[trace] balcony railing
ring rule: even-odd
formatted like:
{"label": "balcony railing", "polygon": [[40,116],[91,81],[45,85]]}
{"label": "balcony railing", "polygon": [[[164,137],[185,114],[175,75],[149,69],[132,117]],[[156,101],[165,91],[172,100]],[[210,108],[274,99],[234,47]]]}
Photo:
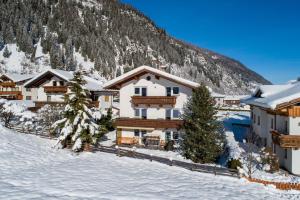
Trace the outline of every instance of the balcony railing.
{"label": "balcony railing", "polygon": [[173,128],[180,129],[183,124],[183,120],[174,120],[156,119],[144,119],[126,118],[118,118],[116,121],[116,126],[130,127],[149,128],[156,128],[154,129],[161,128]]}
{"label": "balcony railing", "polygon": [[174,96],[132,96],[132,102],[134,105],[138,105],[142,104],[147,105],[160,105],[158,106],[166,105],[170,105],[174,106],[176,103],[176,97]]}
{"label": "balcony railing", "polygon": [[22,92],[20,91],[0,91],[0,95],[1,95],[5,96],[3,95],[8,96],[13,96],[22,95]]}
{"label": "balcony railing", "polygon": [[296,117],[300,117],[300,106],[294,106],[290,108],[288,108],[288,116]]}
{"label": "balcony railing", "polygon": [[17,85],[13,82],[2,82],[1,84],[0,82],[0,86],[5,87],[14,87]]}
{"label": "balcony railing", "polygon": [[44,86],[44,91],[47,93],[66,93],[67,91],[67,86]]}
{"label": "balcony railing", "polygon": [[282,134],[277,131],[271,131],[273,143],[277,144],[278,145],[283,148],[300,148],[300,135],[286,135]]}

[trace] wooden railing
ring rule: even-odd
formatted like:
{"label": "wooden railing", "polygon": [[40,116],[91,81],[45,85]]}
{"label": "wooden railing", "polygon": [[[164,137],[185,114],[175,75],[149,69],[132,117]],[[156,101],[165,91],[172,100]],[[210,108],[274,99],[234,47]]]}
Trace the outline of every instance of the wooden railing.
{"label": "wooden railing", "polygon": [[271,131],[273,143],[277,144],[278,145],[283,148],[300,148],[300,135],[288,135],[282,134],[277,131],[273,130],[275,131]]}
{"label": "wooden railing", "polygon": [[2,82],[1,84],[0,82],[0,86],[5,87],[15,87],[16,86],[15,82]]}
{"label": "wooden railing", "polygon": [[9,95],[13,96],[22,95],[22,92],[20,91],[0,91],[0,95]]}
{"label": "wooden railing", "polygon": [[115,123],[117,127],[118,126],[129,127],[134,127],[153,128],[173,128],[180,129],[183,124],[183,120],[173,120],[155,119],[143,119],[125,118],[118,118]]}
{"label": "wooden railing", "polygon": [[132,102],[134,105],[138,105],[142,104],[147,105],[160,105],[158,106],[166,105],[170,105],[174,106],[176,103],[176,97],[174,96],[132,96]]}
{"label": "wooden railing", "polygon": [[67,91],[67,86],[44,86],[44,91],[47,93],[66,93]]}
{"label": "wooden railing", "polygon": [[300,106],[294,106],[290,108],[288,108],[288,116],[296,117],[300,117]]}

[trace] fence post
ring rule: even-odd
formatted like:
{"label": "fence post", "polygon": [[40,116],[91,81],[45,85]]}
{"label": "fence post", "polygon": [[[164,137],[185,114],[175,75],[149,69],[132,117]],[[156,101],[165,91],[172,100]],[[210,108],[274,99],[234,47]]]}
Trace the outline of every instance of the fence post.
{"label": "fence post", "polygon": [[170,162],[170,166],[173,166],[173,161],[172,157],[169,158]]}
{"label": "fence post", "polygon": [[214,175],[216,176],[217,175],[216,168],[216,164],[214,167]]}
{"label": "fence post", "polygon": [[150,162],[152,162],[152,158],[153,154],[150,154]]}

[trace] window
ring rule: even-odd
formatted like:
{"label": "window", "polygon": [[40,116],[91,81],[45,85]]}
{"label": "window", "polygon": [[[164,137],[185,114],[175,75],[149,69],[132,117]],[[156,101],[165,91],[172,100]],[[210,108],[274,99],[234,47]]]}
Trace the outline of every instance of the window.
{"label": "window", "polygon": [[31,91],[31,88],[26,88],[26,91],[29,92]]}
{"label": "window", "polygon": [[258,116],[258,125],[260,125],[260,116]]}
{"label": "window", "polygon": [[141,137],[146,137],[144,136],[148,133],[147,132],[146,130],[142,130],[141,133]]}
{"label": "window", "polygon": [[139,109],[135,109],[134,113],[135,111],[135,117],[139,117],[140,115],[140,110]]}
{"label": "window", "polygon": [[256,122],[256,115],[254,113],[254,125]]}
{"label": "window", "polygon": [[287,150],[286,148],[284,151],[284,158],[287,159],[288,155]]}
{"label": "window", "polygon": [[60,86],[64,86],[64,81],[60,81],[59,84],[60,82]]}
{"label": "window", "polygon": [[179,138],[179,133],[177,132],[173,132],[173,138],[174,140],[178,140]]}
{"label": "window", "polygon": [[288,133],[288,121],[285,121],[285,133]]}
{"label": "window", "polygon": [[57,82],[55,81],[53,81],[53,86],[57,86]]}
{"label": "window", "polygon": [[171,109],[166,109],[166,119],[171,119]]}
{"label": "window", "polygon": [[151,80],[151,76],[147,76],[146,78],[149,82]]}
{"label": "window", "polygon": [[137,95],[143,96],[147,96],[147,88],[145,87],[135,87],[134,90],[134,94]]}
{"label": "window", "polygon": [[166,131],[165,135],[165,139],[166,141],[170,141],[171,139],[171,132],[170,131]]}
{"label": "window", "polygon": [[166,87],[166,96],[179,95],[179,87]]}
{"label": "window", "polygon": [[135,137],[139,137],[140,135],[140,134],[139,130],[135,129],[134,131],[134,135]]}
{"label": "window", "polygon": [[105,96],[105,102],[109,102],[109,96]]}
{"label": "window", "polygon": [[142,119],[147,119],[147,109],[141,109],[141,113],[142,117],[141,115]]}
{"label": "window", "polygon": [[51,96],[47,96],[47,101],[51,101]]}
{"label": "window", "polygon": [[140,88],[136,87],[134,91],[135,91],[134,94],[136,95],[140,95]]}
{"label": "window", "polygon": [[266,148],[267,144],[267,138],[264,138],[264,145]]}
{"label": "window", "polygon": [[178,95],[179,93],[179,87],[173,87],[173,95]]}
{"label": "window", "polygon": [[253,121],[253,112],[251,112],[251,118]]}
{"label": "window", "polygon": [[174,119],[178,119],[180,117],[180,113],[179,110],[175,109],[173,111],[173,117]]}
{"label": "window", "polygon": [[272,117],[271,122],[271,129],[274,129],[274,119]]}
{"label": "window", "polygon": [[172,94],[171,87],[166,87],[166,96],[171,96]]}
{"label": "window", "polygon": [[26,96],[26,100],[31,100],[31,96]]}

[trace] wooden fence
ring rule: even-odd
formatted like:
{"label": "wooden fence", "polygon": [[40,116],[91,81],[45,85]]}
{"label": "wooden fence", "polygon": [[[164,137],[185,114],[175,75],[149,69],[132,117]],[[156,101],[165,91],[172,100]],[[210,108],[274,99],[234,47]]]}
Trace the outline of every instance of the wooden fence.
{"label": "wooden fence", "polygon": [[275,182],[271,181],[262,180],[254,178],[244,177],[245,178],[249,181],[251,182],[260,183],[266,185],[274,185],[277,189],[284,190],[300,190],[300,184],[298,183],[279,182]]}
{"label": "wooden fence", "polygon": [[172,166],[175,166],[187,169],[193,171],[195,171],[217,175],[228,176],[232,177],[239,178],[239,175],[237,170],[231,170],[227,168],[214,166],[210,165],[205,165],[201,164],[191,163],[175,160],[173,160],[166,158],[150,155],[133,151],[118,148],[98,146],[93,150],[97,151],[114,154],[118,156],[123,156],[133,158],[159,162],[160,163]]}

